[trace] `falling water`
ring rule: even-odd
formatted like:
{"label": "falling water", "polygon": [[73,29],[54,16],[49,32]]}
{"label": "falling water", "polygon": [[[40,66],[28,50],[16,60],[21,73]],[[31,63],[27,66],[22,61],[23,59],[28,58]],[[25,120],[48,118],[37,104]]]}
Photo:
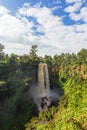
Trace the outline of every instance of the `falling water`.
{"label": "falling water", "polygon": [[40,97],[44,97],[45,95],[44,91],[45,93],[44,88],[44,64],[40,63],[38,69],[38,84],[40,93]]}
{"label": "falling water", "polygon": [[40,91],[40,95],[41,97],[50,96],[50,86],[49,77],[48,68],[46,63],[41,63],[39,64],[38,75],[38,84]]}
{"label": "falling water", "polygon": [[51,101],[50,96],[50,86],[49,77],[48,68],[46,63],[39,63],[38,68],[38,84],[39,90],[40,96],[39,94],[40,98],[40,104],[39,109],[41,110],[42,109],[47,110],[50,105]]}
{"label": "falling water", "polygon": [[49,76],[48,67],[46,63],[39,63],[38,66],[38,85],[36,84],[34,84],[31,86],[29,91],[31,95],[33,98],[33,99],[37,106],[39,111],[48,110],[48,108],[52,105],[57,101],[58,101],[58,100],[61,95],[59,92],[61,91],[58,89],[50,90],[50,83]]}

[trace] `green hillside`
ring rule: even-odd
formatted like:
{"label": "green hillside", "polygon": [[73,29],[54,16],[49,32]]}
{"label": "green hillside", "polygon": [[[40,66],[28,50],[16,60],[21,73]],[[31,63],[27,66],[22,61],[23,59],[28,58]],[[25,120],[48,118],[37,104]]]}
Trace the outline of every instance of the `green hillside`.
{"label": "green hillside", "polygon": [[[45,55],[44,57],[41,57],[37,55],[37,47],[35,44],[31,49],[29,54],[21,56],[16,55],[14,54],[8,55],[3,52],[3,48],[1,49],[0,56],[0,130],[87,130],[87,49],[83,49],[79,52],[76,54],[63,53],[59,55],[56,55],[53,57]],[[55,105],[56,106],[52,106],[48,111],[37,112],[37,107],[32,98],[29,92],[29,89],[32,84],[37,84],[38,80],[38,63],[43,62],[47,63],[49,72],[50,81],[50,85],[51,89],[55,89],[59,91],[61,93],[61,97],[60,98]]]}

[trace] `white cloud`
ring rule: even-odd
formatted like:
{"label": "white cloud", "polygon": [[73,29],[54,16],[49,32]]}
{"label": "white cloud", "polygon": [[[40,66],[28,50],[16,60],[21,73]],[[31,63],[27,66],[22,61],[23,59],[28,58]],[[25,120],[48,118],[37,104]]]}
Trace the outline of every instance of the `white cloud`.
{"label": "white cloud", "polygon": [[86,23],[87,23],[87,7],[83,7],[80,11],[80,13],[78,14],[74,13],[70,13],[70,15],[68,16],[70,16],[72,20],[77,21],[81,20]]}
{"label": "white cloud", "polygon": [[[82,48],[84,47],[87,48],[87,43],[86,45],[87,37],[87,24],[80,25],[66,26],[63,24],[62,19],[61,17],[55,16],[52,14],[52,10],[46,7],[42,7],[42,9],[39,5],[33,6],[33,7],[26,3],[23,7],[18,10],[17,15],[18,16],[13,16],[7,12],[0,17],[0,42],[2,42],[4,43],[6,48],[5,52],[8,53],[13,53],[22,54],[27,53],[29,52],[28,47],[29,49],[32,44],[37,44],[39,48],[38,53],[40,55],[48,54],[49,55],[53,55],[57,53],[57,54],[63,52],[76,52]],[[34,35],[35,30],[31,30],[33,26],[37,26],[37,31],[42,32],[45,34],[40,36],[38,35]],[[31,23],[28,18],[29,17],[31,16],[34,17],[38,23],[38,25],[34,25],[36,24],[32,21]],[[84,12],[84,11],[85,10],[81,11]]]}
{"label": "white cloud", "polygon": [[33,24],[31,22],[27,22],[29,21],[25,18],[22,18],[21,20],[17,18],[14,16],[12,16],[8,14],[5,15],[4,14],[1,18],[0,16],[0,38],[4,38],[5,39],[9,41],[7,42],[24,42],[22,41],[26,39],[23,38],[27,36],[24,34],[28,34],[31,33],[31,28]]}
{"label": "white cloud", "polygon": [[51,11],[55,11],[59,9],[62,9],[62,6],[56,6],[49,9],[53,10]]}
{"label": "white cloud", "polygon": [[[5,52],[12,53],[12,52],[15,53],[22,54],[20,53],[25,53],[29,52],[28,47],[29,49],[31,45],[34,44],[38,43],[39,40],[37,39],[40,38],[36,36],[32,33],[35,32],[31,29],[34,25],[34,23],[29,21],[26,17],[21,17],[21,16],[19,17],[13,16],[10,14],[8,13],[10,12],[4,7],[3,6],[1,7],[5,9],[3,10],[7,10],[5,13],[2,10],[2,14],[0,18],[0,42],[4,43],[6,49]],[[28,4],[26,4],[24,5],[28,7]],[[19,51],[20,50],[22,51]]]}
{"label": "white cloud", "polygon": [[81,10],[80,14],[80,18],[84,21],[87,22],[87,7],[83,7]]}
{"label": "white cloud", "polygon": [[82,0],[66,0],[67,3],[73,3],[76,2],[74,3],[78,2],[82,2]]}
{"label": "white cloud", "polygon": [[[53,48],[58,48],[58,51],[62,52],[63,50],[63,52],[72,51],[72,52],[75,51],[75,52],[81,49],[82,47],[82,42],[83,44],[84,42],[83,47],[87,47],[85,39],[86,39],[86,35],[84,35],[85,34],[87,34],[87,32],[86,32],[84,27],[83,32],[85,33],[83,33],[79,31],[78,30],[78,34],[76,30],[78,28],[74,26],[69,27],[64,25],[63,26],[62,19],[60,17],[56,16],[53,15],[50,9],[49,9],[45,7],[41,8],[31,7],[28,9],[27,10],[27,16],[31,16],[36,18],[38,22],[41,26],[39,28],[41,32],[42,30],[45,34],[45,36],[43,36],[43,37],[39,39],[39,43],[42,45],[46,46],[47,45],[49,46],[49,50],[51,50]],[[25,15],[26,15],[25,11],[23,8],[19,10],[19,13]],[[77,7],[81,6],[81,3],[79,3],[77,4],[79,5],[75,4],[76,9],[74,10],[77,10]],[[79,28],[83,27],[80,24]],[[85,24],[84,26],[86,26]],[[83,38],[83,34],[84,36]],[[51,51],[50,52],[51,54]],[[54,54],[54,51],[53,52]]]}
{"label": "white cloud", "polygon": [[4,14],[6,14],[10,12],[10,11],[3,6],[0,6],[0,16]]}
{"label": "white cloud", "polygon": [[[66,1],[67,3],[71,3],[74,2],[73,5],[71,5],[69,4],[64,10],[64,11],[69,13],[69,16],[72,20],[77,21],[81,20],[82,21],[87,23],[87,7],[82,5],[84,4],[83,3],[87,2],[85,1],[87,0],[69,0],[71,1],[67,0]],[[77,14],[77,12],[78,12],[78,13]]]}
{"label": "white cloud", "polygon": [[71,13],[77,11],[79,11],[82,4],[81,2],[76,2],[78,3],[74,3],[74,5],[71,5],[66,8],[65,7],[65,12],[67,12]]}
{"label": "white cloud", "polygon": [[29,53],[29,49],[32,47],[27,44],[25,45],[26,44],[13,43],[7,43],[9,42],[5,43],[5,49],[6,47],[5,52],[7,55],[9,51],[9,54],[13,53],[21,55],[28,53],[27,54]]}
{"label": "white cloud", "polygon": [[61,2],[61,0],[54,0],[53,3],[54,4],[60,4]]}

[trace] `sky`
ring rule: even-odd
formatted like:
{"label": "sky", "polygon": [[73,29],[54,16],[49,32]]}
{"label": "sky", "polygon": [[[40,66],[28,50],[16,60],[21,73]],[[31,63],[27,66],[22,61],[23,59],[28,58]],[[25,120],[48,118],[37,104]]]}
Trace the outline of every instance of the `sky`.
{"label": "sky", "polygon": [[18,55],[28,54],[30,49],[32,45],[37,45],[38,47],[38,55],[42,56],[46,55],[50,55],[52,56],[56,54],[67,53],[76,53],[82,49],[82,48],[86,48],[87,50],[87,0],[12,0],[0,0],[0,43],[2,43],[5,47],[4,51],[7,55],[8,54],[14,53]]}

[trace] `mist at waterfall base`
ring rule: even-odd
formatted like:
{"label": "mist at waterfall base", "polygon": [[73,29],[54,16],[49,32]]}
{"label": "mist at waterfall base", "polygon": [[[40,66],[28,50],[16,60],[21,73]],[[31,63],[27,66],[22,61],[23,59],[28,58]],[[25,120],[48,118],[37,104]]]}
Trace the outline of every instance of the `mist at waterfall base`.
{"label": "mist at waterfall base", "polygon": [[49,76],[48,67],[46,63],[39,63],[38,68],[38,81],[37,85],[35,84],[33,84],[30,88],[30,90],[29,90],[32,97],[34,101],[37,106],[37,107],[39,111],[45,110],[43,111],[47,110],[48,110],[48,109],[52,104],[53,103],[57,101],[59,99],[60,95],[56,89],[52,90],[50,88]]}
{"label": "mist at waterfall base", "polygon": [[[61,95],[59,94],[57,89],[50,90],[50,95],[46,93],[47,96],[42,97],[41,98],[39,89],[38,85],[33,84],[30,88],[30,90],[29,90],[35,104],[37,105],[38,111],[46,110],[51,106],[53,106],[51,105],[58,101]],[[49,103],[49,104],[48,108],[47,106],[44,108],[41,107],[42,102],[45,97],[46,100],[46,97]]]}

